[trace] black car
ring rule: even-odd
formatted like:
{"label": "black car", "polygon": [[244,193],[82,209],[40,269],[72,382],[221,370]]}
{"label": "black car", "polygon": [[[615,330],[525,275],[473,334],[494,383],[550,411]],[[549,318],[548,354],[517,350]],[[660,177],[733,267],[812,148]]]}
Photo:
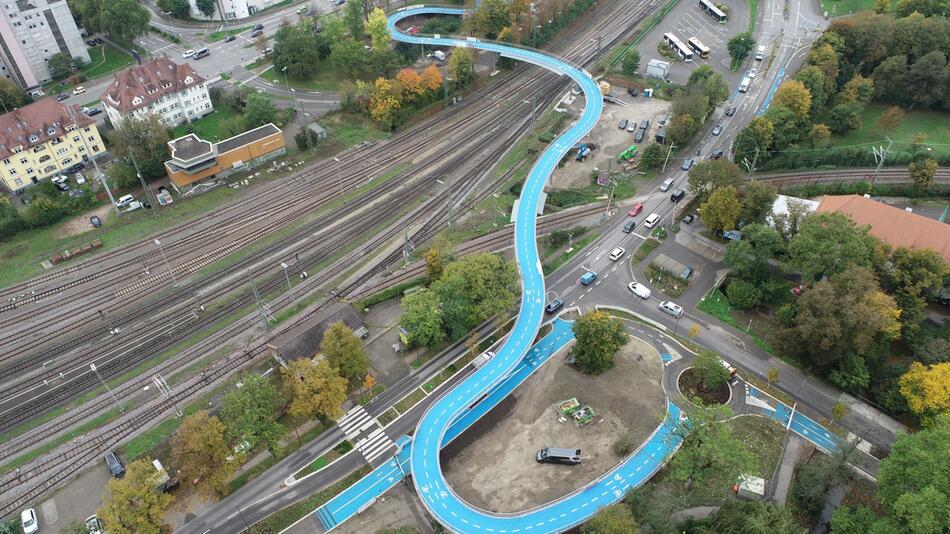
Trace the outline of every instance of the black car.
{"label": "black car", "polygon": [[70,174],[79,172],[83,170],[84,168],[84,164],[82,163],[76,163],[66,168],[63,172],[66,174]]}
{"label": "black car", "polygon": [[125,467],[119,457],[112,451],[108,451],[104,456],[105,462],[110,472],[114,478],[122,478],[125,473]]}
{"label": "black car", "polygon": [[731,106],[726,110],[725,115],[728,116],[734,116],[737,110],[736,106]]}
{"label": "black car", "polygon": [[564,304],[563,300],[558,298],[553,300],[546,305],[545,310],[548,313],[553,313],[562,308]]}
{"label": "black car", "polygon": [[91,223],[93,227],[98,228],[100,227],[102,223],[100,218],[96,215],[94,215],[90,217],[90,223]]}
{"label": "black car", "polygon": [[228,35],[224,40],[224,42],[231,42],[235,40],[237,38],[233,35]]}
{"label": "black car", "polygon": [[98,45],[101,45],[105,43],[104,39],[100,38],[101,37],[97,37],[92,40]]}
{"label": "black car", "polygon": [[68,93],[60,93],[56,98],[57,101],[63,101],[71,97],[70,96]]}
{"label": "black car", "polygon": [[713,160],[719,159],[723,156],[724,152],[722,149],[718,149],[711,155],[711,159],[715,159]]}
{"label": "black car", "polygon": [[690,224],[695,220],[695,216],[692,214],[687,214],[682,220],[683,224]]}
{"label": "black car", "polygon": [[252,30],[262,30],[264,29],[264,25],[260,23],[259,23],[254,26],[253,26]]}
{"label": "black car", "polygon": [[633,88],[628,88],[627,91],[628,94],[633,97],[637,97],[638,95],[639,94],[637,89]]}
{"label": "black car", "polygon": [[100,108],[92,108],[85,110],[85,114],[88,116],[94,116],[100,114],[103,110]]}
{"label": "black car", "polygon": [[24,196],[19,198],[21,199],[20,200],[23,205],[29,205],[31,201],[32,200],[28,197]]}
{"label": "black car", "polygon": [[97,46],[98,44],[95,40],[91,39],[84,42],[88,45],[88,46],[93,47]]}

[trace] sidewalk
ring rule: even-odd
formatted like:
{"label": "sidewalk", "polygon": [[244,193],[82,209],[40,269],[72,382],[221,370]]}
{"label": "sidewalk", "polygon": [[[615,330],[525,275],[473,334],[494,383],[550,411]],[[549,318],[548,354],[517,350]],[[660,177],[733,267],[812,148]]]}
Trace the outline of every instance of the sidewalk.
{"label": "sidewalk", "polygon": [[779,505],[784,505],[786,501],[794,470],[795,465],[797,462],[802,448],[804,444],[804,440],[796,434],[790,434],[776,479],[773,485],[773,501]]}

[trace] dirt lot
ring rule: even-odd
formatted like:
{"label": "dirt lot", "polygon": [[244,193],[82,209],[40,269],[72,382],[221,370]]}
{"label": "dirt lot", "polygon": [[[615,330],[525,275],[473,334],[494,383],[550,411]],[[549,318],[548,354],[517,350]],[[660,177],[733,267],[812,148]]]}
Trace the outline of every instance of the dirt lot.
{"label": "dirt lot", "polygon": [[[561,168],[554,173],[551,180],[551,188],[562,189],[584,187],[590,184],[592,170],[596,167],[601,170],[607,170],[609,158],[614,158],[634,142],[634,134],[618,128],[619,121],[624,118],[638,122],[645,119],[650,121],[649,133],[639,145],[641,151],[653,141],[659,117],[670,108],[670,102],[653,98],[631,97],[626,94],[626,89],[621,87],[613,87],[610,93],[631,105],[625,107],[615,104],[605,103],[602,118],[583,142],[592,142],[598,146],[584,162],[576,162],[572,158]],[[622,170],[616,159],[612,167],[614,171]],[[583,98],[576,101],[583,102]]]}
{"label": "dirt lot", "polygon": [[[442,462],[449,482],[462,498],[476,506],[498,512],[515,512],[546,503],[585,485],[616,465],[619,460],[611,450],[612,445],[622,434],[629,434],[638,445],[653,432],[664,414],[663,394],[660,384],[662,366],[658,352],[641,340],[633,338],[618,354],[616,368],[596,377],[584,375],[565,365],[560,357],[553,358],[496,408],[443,451]],[[572,421],[559,423],[555,403],[572,397],[591,406],[599,416],[588,426],[578,427]],[[535,454],[538,449],[551,446],[582,449],[583,463],[575,466],[536,463]]]}
{"label": "dirt lot", "polygon": [[343,524],[335,531],[344,534],[361,534],[399,528],[413,529],[414,532],[427,533],[433,532],[413,491],[406,484],[401,483],[382,496],[369,508]]}
{"label": "dirt lot", "polygon": [[98,215],[104,224],[114,213],[111,204],[107,203],[83,214],[75,217],[67,221],[58,228],[54,236],[55,239],[61,239],[93,230],[93,227],[89,220],[92,215]]}

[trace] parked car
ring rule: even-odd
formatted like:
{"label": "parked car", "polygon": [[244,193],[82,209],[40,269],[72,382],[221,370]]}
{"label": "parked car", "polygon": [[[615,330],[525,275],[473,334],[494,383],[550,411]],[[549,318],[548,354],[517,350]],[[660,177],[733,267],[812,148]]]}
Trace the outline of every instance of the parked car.
{"label": "parked car", "polygon": [[687,214],[682,220],[683,224],[687,224],[688,225],[692,223],[695,219],[695,216],[692,214]]}
{"label": "parked car", "polygon": [[63,101],[71,97],[70,96],[68,93],[60,93],[56,98],[57,101]]}
{"label": "parked car", "polygon": [[619,121],[618,128],[622,130],[626,129],[629,123],[628,119],[624,118]]}
{"label": "parked car", "polygon": [[122,478],[125,473],[125,467],[121,460],[116,453],[110,450],[103,456],[107,467],[114,478]]}
{"label": "parked car", "polygon": [[61,192],[66,192],[70,190],[70,188],[68,184],[64,182],[53,182],[54,186]]}
{"label": "parked car", "polygon": [[32,534],[38,532],[38,521],[36,513],[32,507],[21,511],[21,526],[24,534]]}
{"label": "parked car", "polygon": [[104,111],[100,108],[87,108],[83,109],[83,111],[87,116],[94,116],[99,114],[103,112]]}
{"label": "parked car", "polygon": [[120,197],[116,202],[116,207],[121,208],[129,205],[134,201],[134,197],[130,194]]}
{"label": "parked car", "polygon": [[722,125],[720,124],[716,124],[716,125],[712,131],[713,132],[711,132],[713,136],[719,136],[722,131]]}
{"label": "parked car", "polygon": [[558,298],[553,300],[546,305],[545,310],[548,313],[554,313],[564,306],[564,301]]}
{"label": "parked car", "polygon": [[631,121],[629,125],[627,126],[626,131],[629,133],[635,133],[637,130],[637,125],[636,121]]}
{"label": "parked car", "polygon": [[80,197],[84,194],[82,190],[77,188],[76,189],[72,189],[68,191],[68,195],[72,198],[76,198]]}
{"label": "parked car", "polygon": [[90,47],[94,47],[98,45],[98,44],[95,40],[91,39],[84,42]]}
{"label": "parked car", "polygon": [[694,158],[688,158],[681,164],[681,169],[685,171],[689,171],[692,166],[694,162]]}
{"label": "parked car", "polygon": [[224,42],[231,42],[235,40],[237,36],[233,35],[228,35],[224,40]]}
{"label": "parked car", "polygon": [[637,203],[628,213],[629,218],[630,217],[634,217],[641,213],[644,207],[645,206],[641,203]]}
{"label": "parked car", "polygon": [[252,29],[253,30],[262,30],[264,29],[264,25],[260,23],[254,25]]}
{"label": "parked car", "polygon": [[714,160],[720,159],[723,156],[724,152],[722,149],[719,149],[714,152],[713,153],[710,158]]}
{"label": "parked car", "polygon": [[627,91],[628,94],[633,97],[637,97],[639,93],[637,89],[633,88],[628,88]]}
{"label": "parked car", "polygon": [[646,130],[642,129],[638,129],[635,134],[634,139],[635,143],[639,143],[642,142],[646,133]]}
{"label": "parked car", "polygon": [[101,45],[105,43],[104,39],[100,37],[97,37],[92,40],[98,45]]}
{"label": "parked car", "polygon": [[264,32],[263,29],[257,29],[253,30],[250,36],[253,38],[256,37],[263,35]]}
{"label": "parked car", "polygon": [[92,515],[85,520],[85,527],[89,534],[102,534],[102,527],[101,522],[96,515]]}
{"label": "parked car", "polygon": [[726,110],[725,115],[728,116],[734,116],[737,110],[736,106],[731,106]]}
{"label": "parked car", "polygon": [[24,196],[19,198],[21,199],[20,200],[23,205],[29,205],[31,201],[32,200],[28,197]]}
{"label": "parked car", "polygon": [[82,86],[77,86],[72,92],[73,95],[78,95],[82,94],[86,92],[86,89]]}
{"label": "parked car", "polygon": [[346,3],[344,2],[347,0],[336,0],[334,4],[340,6]]}
{"label": "parked car", "polygon": [[101,227],[102,223],[100,218],[96,215],[92,215],[90,218],[90,222],[94,228],[98,228]]}
{"label": "parked car", "polygon": [[187,59],[192,58],[195,54],[195,50],[191,49],[187,49],[182,55],[182,59]]}
{"label": "parked car", "polygon": [[80,171],[84,169],[85,165],[83,163],[79,162],[71,165],[65,169],[64,170],[63,172],[68,173],[75,173]]}

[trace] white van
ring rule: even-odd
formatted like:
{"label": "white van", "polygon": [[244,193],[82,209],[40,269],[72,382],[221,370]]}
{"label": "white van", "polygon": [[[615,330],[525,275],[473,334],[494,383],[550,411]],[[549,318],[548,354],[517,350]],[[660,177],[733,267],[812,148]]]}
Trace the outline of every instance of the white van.
{"label": "white van", "polygon": [[657,306],[660,310],[675,318],[679,318],[683,313],[683,308],[680,306],[670,301],[663,301]]}
{"label": "white van", "polygon": [[765,45],[760,45],[757,50],[757,52],[755,56],[755,60],[758,61],[762,61],[764,58],[766,49]]}
{"label": "white van", "polygon": [[739,92],[742,93],[746,93],[748,90],[751,83],[751,78],[747,76],[745,77],[744,77],[740,84],[739,88]]}
{"label": "white van", "polygon": [[662,182],[659,188],[660,192],[666,192],[670,189],[674,182],[674,178],[668,178]]}
{"label": "white van", "polygon": [[119,198],[116,202],[116,207],[122,208],[132,203],[134,198],[131,194],[125,195]]}
{"label": "white van", "polygon": [[651,298],[651,290],[644,285],[634,282],[629,284],[628,283],[628,288],[637,296],[645,300]]}
{"label": "white van", "polygon": [[643,223],[646,228],[651,228],[659,221],[660,217],[657,213],[652,213]]}
{"label": "white van", "polygon": [[472,363],[475,368],[479,369],[488,363],[496,354],[492,351],[486,351],[474,359]]}

